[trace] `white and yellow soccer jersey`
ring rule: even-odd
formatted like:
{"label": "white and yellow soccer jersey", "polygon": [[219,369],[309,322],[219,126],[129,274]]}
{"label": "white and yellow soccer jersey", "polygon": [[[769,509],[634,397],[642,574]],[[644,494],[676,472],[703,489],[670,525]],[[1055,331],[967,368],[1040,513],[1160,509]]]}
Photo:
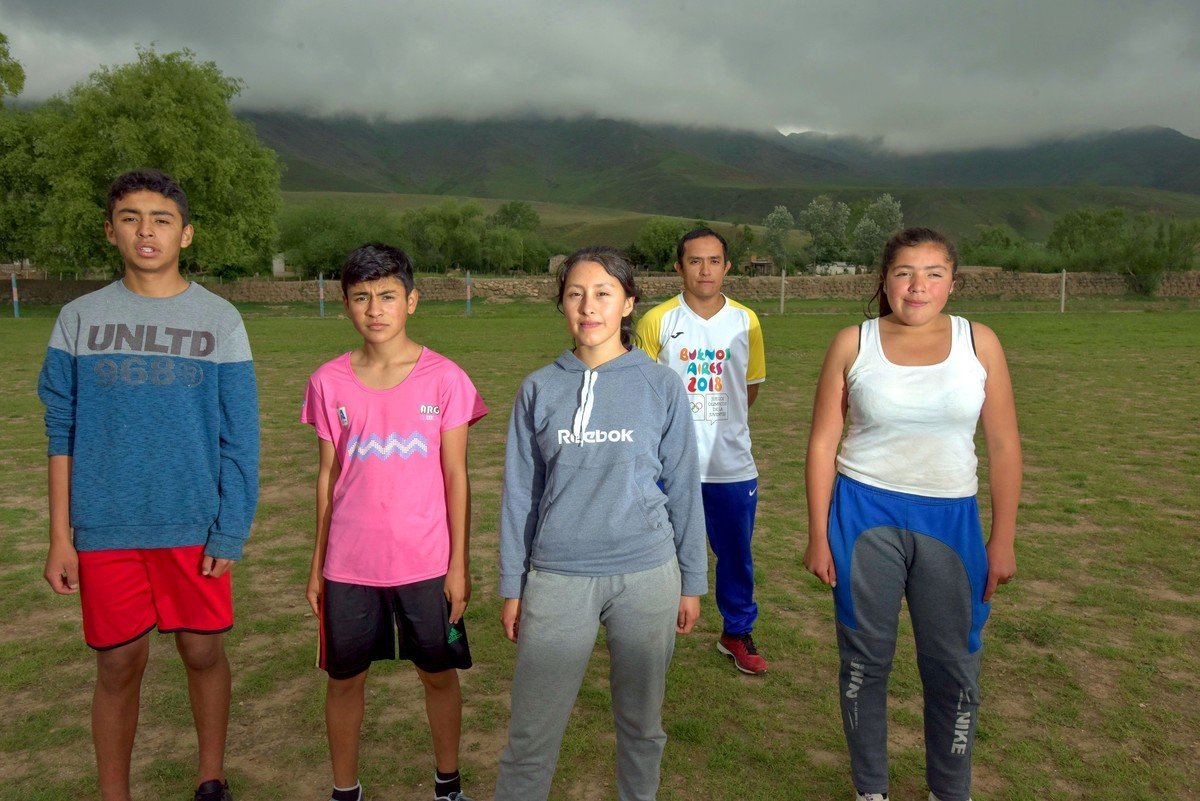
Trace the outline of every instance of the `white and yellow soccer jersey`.
{"label": "white and yellow soccer jersey", "polygon": [[681,294],[651,309],[637,324],[637,343],[650,357],[674,370],[685,383],[699,447],[701,481],[707,483],[729,483],[757,478],[749,431],[747,386],[765,381],[766,367],[762,332],[756,313],[727,297],[724,307],[710,319],[701,318],[686,305]]}

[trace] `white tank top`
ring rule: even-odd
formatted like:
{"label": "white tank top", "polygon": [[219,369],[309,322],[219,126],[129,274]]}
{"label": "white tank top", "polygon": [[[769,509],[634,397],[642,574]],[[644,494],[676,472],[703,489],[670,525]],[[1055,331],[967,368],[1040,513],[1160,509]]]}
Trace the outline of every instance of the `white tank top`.
{"label": "white tank top", "polygon": [[985,369],[975,355],[969,320],[951,315],[952,341],[949,356],[939,364],[903,367],[892,363],[884,356],[877,319],[866,320],[860,327],[859,352],[848,374],[849,429],[837,459],[839,472],[859,482],[889,490],[931,497],[957,498],[976,495],[978,484],[974,434],[984,399]]}

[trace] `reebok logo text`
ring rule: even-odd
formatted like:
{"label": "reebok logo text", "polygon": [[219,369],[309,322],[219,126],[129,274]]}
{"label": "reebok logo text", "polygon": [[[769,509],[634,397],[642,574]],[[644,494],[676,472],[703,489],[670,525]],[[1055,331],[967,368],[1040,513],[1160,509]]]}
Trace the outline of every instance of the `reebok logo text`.
{"label": "reebok logo text", "polygon": [[[615,429],[606,431],[585,431],[582,436],[582,444],[598,444],[608,442],[633,442],[633,432],[629,429]],[[580,444],[580,439],[567,429],[558,429],[557,434],[558,444]]]}

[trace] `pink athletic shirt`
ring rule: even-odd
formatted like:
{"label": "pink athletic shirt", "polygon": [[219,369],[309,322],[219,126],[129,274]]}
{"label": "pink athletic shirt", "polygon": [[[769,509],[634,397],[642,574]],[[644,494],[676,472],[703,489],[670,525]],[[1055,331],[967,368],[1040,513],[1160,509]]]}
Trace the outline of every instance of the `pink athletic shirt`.
{"label": "pink athletic shirt", "polygon": [[425,347],[409,375],[397,386],[384,390],[365,387],[354,374],[348,352],[322,365],[309,379],[300,420],[315,427],[317,436],[334,444],[341,471],[333,490],[332,517],[323,574],[329,580],[373,586],[398,586],[444,575],[449,567],[450,543],[440,450],[441,432],[479,421],[488,411],[467,373],[450,360]]}

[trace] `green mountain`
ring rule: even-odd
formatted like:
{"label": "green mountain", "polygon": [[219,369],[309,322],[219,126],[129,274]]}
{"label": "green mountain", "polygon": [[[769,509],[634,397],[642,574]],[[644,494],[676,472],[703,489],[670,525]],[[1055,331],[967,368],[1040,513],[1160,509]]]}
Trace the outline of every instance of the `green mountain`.
{"label": "green mountain", "polygon": [[932,186],[974,186],[978,187],[1072,185],[1107,186],[1136,186],[1188,193],[1200,193],[1200,142],[1170,128],[1144,127],[1045,140],[1018,147],[965,150],[906,156],[882,149],[877,143],[848,137],[830,137],[814,133],[792,134],[786,140],[797,152],[816,157],[838,160],[864,171],[904,183]]}
{"label": "green mountain", "polygon": [[296,191],[382,192],[520,199],[738,222],[758,222],[778,203],[798,212],[814,197],[825,192],[850,203],[890,192],[901,200],[907,221],[936,225],[962,236],[986,225],[1006,225],[1027,237],[1043,239],[1056,217],[1079,207],[1116,205],[1136,210],[1200,218],[1200,142],[1168,129],[1140,129],[1041,142],[1026,147],[910,155],[894,154],[869,141],[809,134],[761,134],[720,130],[656,126],[604,119],[551,120],[517,119],[470,122],[438,120],[398,123],[352,118],[316,118],[294,113],[245,112],[242,116],[256,127],[259,137],[280,154],[286,168],[283,188]]}

